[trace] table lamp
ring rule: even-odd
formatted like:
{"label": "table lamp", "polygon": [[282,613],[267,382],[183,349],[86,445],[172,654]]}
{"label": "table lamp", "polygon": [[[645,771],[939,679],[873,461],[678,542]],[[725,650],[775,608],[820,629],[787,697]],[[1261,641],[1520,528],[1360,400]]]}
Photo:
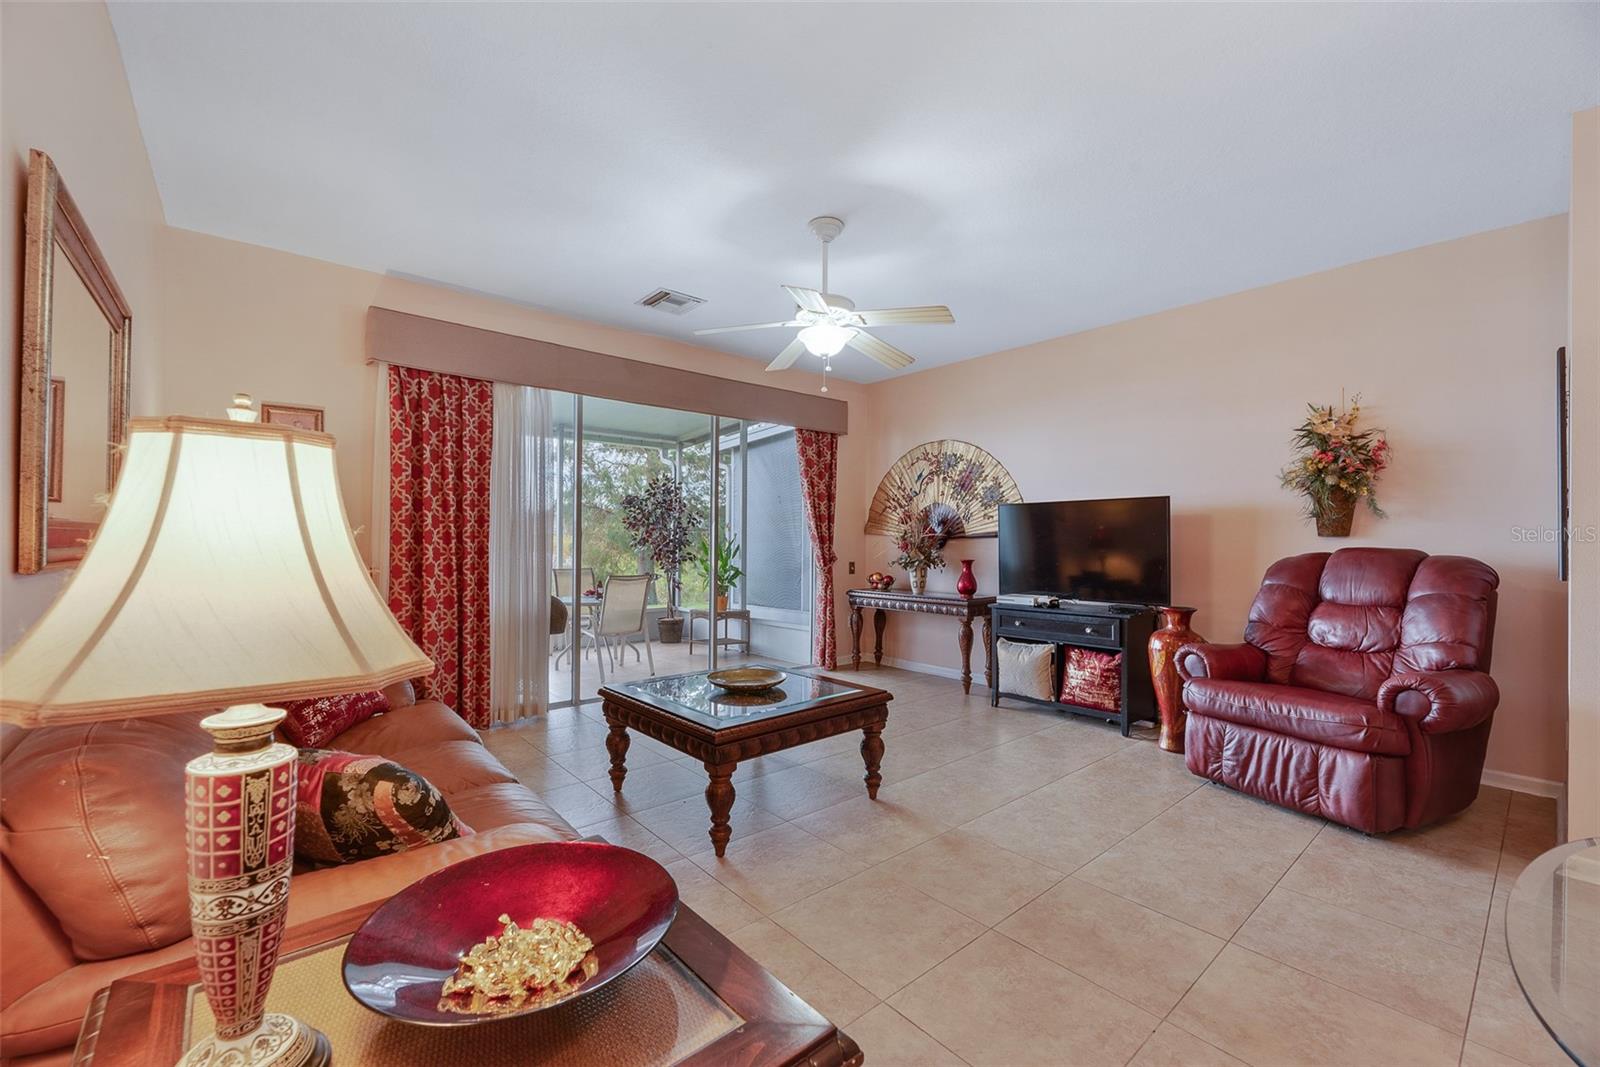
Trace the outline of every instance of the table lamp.
{"label": "table lamp", "polygon": [[285,925],[293,855],[296,749],[272,740],[284,711],[258,704],[371,689],[430,673],[433,665],[406,635],[379,595],[356,548],[339,493],[332,436],[257,421],[248,397],[240,396],[225,421],[183,417],[132,419],[121,478],[98,532],[59,598],[4,659],[0,720],[30,728],[225,708],[200,723],[213,736],[214,750],[186,766],[186,841],[193,935],[202,983],[218,1028],[184,1056],[184,1066],[325,1064],[331,1056],[325,1036],[296,1019],[263,1011]]}

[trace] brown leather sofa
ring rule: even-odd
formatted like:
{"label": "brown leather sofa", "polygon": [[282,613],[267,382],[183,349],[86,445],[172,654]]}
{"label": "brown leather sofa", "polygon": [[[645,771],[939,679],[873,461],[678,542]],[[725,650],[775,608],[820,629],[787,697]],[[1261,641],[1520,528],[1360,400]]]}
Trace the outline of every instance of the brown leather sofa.
{"label": "brown leather sofa", "polygon": [[1185,740],[1187,765],[1193,773],[1280,805],[1373,833],[1425,825],[1462,810],[1475,799],[1499,693],[1489,673],[1499,575],[1479,560],[1396,549],[1351,548],[1289,557],[1269,568],[1251,609],[1242,645],[1185,645],[1176,657],[1189,717]]}
{"label": "brown leather sofa", "polygon": [[[0,768],[0,1056],[8,1063],[65,1063],[86,1007],[96,990],[123,976],[191,955],[184,858],[183,765],[209,748],[209,740],[193,715],[33,731],[11,739]],[[328,746],[390,758],[430,779],[474,833],[464,838],[356,864],[296,873],[288,918],[291,927],[366,902],[381,900],[434,870],[479,853],[526,843],[576,838],[574,830],[486,750],[473,729],[442,703],[416,700],[408,683],[388,689],[392,710],[352,727]]]}

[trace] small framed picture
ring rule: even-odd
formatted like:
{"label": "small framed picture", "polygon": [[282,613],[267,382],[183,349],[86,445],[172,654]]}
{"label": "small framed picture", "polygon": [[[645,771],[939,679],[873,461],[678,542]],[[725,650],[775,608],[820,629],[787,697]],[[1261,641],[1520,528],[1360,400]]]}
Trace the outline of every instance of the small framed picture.
{"label": "small framed picture", "polygon": [[61,503],[63,494],[64,427],[66,411],[65,400],[66,381],[61,378],[50,378],[49,404],[50,436],[48,463],[48,502]]}
{"label": "small framed picture", "polygon": [[263,402],[261,406],[261,418],[264,423],[285,425],[300,429],[322,432],[324,428],[324,408],[284,403]]}

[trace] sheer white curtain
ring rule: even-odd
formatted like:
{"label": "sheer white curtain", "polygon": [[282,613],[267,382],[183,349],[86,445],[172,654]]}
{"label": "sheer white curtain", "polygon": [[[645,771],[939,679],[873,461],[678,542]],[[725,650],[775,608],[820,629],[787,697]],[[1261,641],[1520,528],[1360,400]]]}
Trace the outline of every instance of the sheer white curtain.
{"label": "sheer white curtain", "polygon": [[547,491],[546,474],[551,435],[550,403],[547,391],[496,382],[494,396],[490,511],[490,578],[491,710],[495,723],[511,722],[544,711],[548,704],[549,596],[549,511],[555,494]]}
{"label": "sheer white curtain", "polygon": [[369,558],[373,578],[380,592],[387,598],[389,588],[390,482],[390,427],[389,364],[381,361],[374,364],[377,375],[375,392],[373,454],[369,541]]}

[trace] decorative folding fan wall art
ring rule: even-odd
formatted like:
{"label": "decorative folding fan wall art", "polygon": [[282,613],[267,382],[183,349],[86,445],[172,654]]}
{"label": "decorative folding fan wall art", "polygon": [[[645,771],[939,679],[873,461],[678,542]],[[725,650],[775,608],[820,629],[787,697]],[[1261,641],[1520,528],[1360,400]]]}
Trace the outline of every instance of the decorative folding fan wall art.
{"label": "decorative folding fan wall art", "polygon": [[911,518],[930,505],[942,503],[953,509],[959,523],[958,537],[992,537],[998,534],[998,505],[1023,501],[1013,477],[995,457],[973,444],[956,440],[936,440],[910,450],[892,465],[878,486],[869,511],[865,533],[894,536]]}

